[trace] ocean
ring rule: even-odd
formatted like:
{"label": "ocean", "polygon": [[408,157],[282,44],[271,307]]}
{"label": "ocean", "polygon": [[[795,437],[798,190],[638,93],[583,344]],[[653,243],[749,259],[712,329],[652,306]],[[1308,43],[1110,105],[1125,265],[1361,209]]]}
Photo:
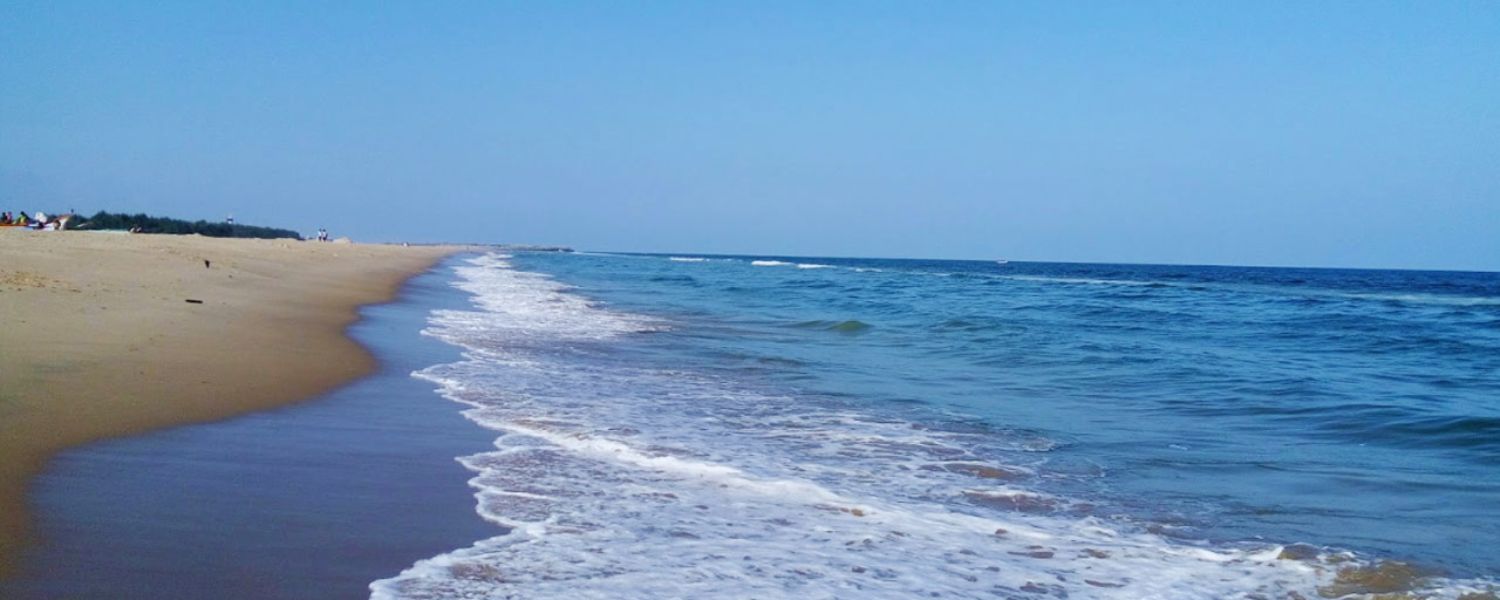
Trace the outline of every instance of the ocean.
{"label": "ocean", "polygon": [[478,510],[495,535],[433,556],[370,585],[375,598],[1063,598],[1282,598],[1396,592],[1449,599],[1490,589],[1500,565],[1500,273],[581,253],[496,253],[458,261],[451,276],[470,304],[431,310],[423,333],[461,349],[463,357],[415,370],[494,437],[494,449],[456,457],[469,472]]}

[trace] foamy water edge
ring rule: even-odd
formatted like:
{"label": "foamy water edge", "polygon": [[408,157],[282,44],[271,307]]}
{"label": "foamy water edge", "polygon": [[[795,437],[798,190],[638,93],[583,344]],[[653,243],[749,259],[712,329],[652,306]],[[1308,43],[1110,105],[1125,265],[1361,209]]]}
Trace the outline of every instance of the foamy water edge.
{"label": "foamy water edge", "polygon": [[[495,451],[460,458],[473,471],[479,515],[512,531],[418,563],[395,577],[370,584],[375,598],[522,597],[751,597],[779,595],[901,597],[936,593],[962,597],[1061,595],[1097,598],[1281,597],[1293,591],[1309,596],[1333,582],[1337,568],[1360,562],[1347,554],[1326,552],[1300,560],[1281,560],[1282,545],[1217,548],[1184,543],[1068,510],[1072,502],[1030,490],[1023,478],[975,477],[980,468],[1024,474],[1031,466],[1004,462],[1004,450],[977,450],[997,443],[962,432],[931,430],[838,406],[813,406],[695,374],[615,366],[581,367],[551,352],[555,345],[599,343],[667,326],[662,322],[596,307],[548,277],[511,268],[504,255],[487,255],[458,268],[456,286],[474,295],[475,311],[434,311],[426,333],[465,349],[465,360],[426,369],[414,375],[437,383],[441,395],[468,406],[467,418],[500,434]],[[1486,583],[1431,580],[1423,593],[1453,598]]]}

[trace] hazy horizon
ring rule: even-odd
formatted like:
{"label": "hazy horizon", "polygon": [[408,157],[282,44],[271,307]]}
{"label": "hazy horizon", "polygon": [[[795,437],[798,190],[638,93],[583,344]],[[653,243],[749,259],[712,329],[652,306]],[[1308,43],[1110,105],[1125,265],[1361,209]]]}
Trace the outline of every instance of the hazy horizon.
{"label": "hazy horizon", "polygon": [[1500,12],[1490,2],[1213,5],[1168,2],[1051,4],[760,3],[339,5],[196,3],[0,3],[0,210],[103,210],[273,226],[369,241],[528,243],[622,252],[892,257],[1031,261],[1500,271]]}

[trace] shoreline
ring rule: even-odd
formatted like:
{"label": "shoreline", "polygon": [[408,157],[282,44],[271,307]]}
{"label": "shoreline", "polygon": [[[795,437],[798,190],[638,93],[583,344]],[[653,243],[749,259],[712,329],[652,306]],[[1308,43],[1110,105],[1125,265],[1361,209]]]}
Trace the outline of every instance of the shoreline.
{"label": "shoreline", "polygon": [[53,455],[70,447],[182,425],[215,421],[311,399],[373,372],[377,365],[369,351],[345,334],[363,306],[390,301],[407,281],[463,247],[371,245],[99,233],[2,231],[0,241],[0,310],[6,317],[0,336],[0,572],[0,576],[12,574],[18,554],[31,540],[26,491]]}
{"label": "shoreline", "polygon": [[67,598],[157,599],[163,596],[233,600],[284,600],[369,597],[371,582],[394,576],[421,560],[504,533],[503,528],[479,516],[469,482],[476,474],[454,458],[492,450],[495,434],[463,416],[461,406],[438,395],[429,381],[411,375],[414,371],[462,360],[461,350],[423,333],[434,310],[471,310],[468,293],[454,287],[451,266],[468,258],[459,253],[406,282],[392,301],[363,307],[347,334],[378,358],[377,372],[304,402],[213,422],[165,429],[65,450],[54,457],[31,485],[32,526],[37,542],[24,548],[13,576],[0,580],[0,598],[20,600]]}

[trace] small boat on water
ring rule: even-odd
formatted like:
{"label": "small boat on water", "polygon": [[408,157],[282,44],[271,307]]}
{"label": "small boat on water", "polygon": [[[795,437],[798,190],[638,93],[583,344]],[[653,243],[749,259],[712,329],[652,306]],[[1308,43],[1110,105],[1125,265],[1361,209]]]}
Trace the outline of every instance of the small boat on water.
{"label": "small boat on water", "polygon": [[995,263],[999,265],[1006,265],[1010,262],[1007,260],[996,260]]}

